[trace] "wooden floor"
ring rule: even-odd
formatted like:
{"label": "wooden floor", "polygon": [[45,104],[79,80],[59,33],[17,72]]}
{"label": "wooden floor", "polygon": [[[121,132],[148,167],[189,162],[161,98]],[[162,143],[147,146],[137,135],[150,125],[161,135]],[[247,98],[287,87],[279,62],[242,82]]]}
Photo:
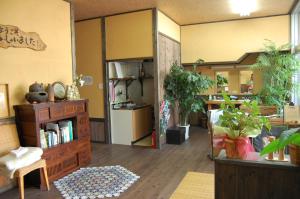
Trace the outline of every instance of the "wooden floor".
{"label": "wooden floor", "polygon": [[[132,171],[141,177],[138,181],[118,198],[125,199],[165,199],[169,198],[187,172],[189,171],[193,171],[209,173],[213,173],[214,169],[214,165],[212,161],[207,158],[207,153],[209,152],[207,131],[199,128],[191,128],[190,139],[181,145],[167,145],[161,150],[156,150],[147,148],[118,145],[93,144],[93,159],[90,166],[121,165]],[[50,192],[43,192],[36,188],[25,188],[25,198],[40,199],[53,199],[62,198],[60,194],[53,185]],[[18,198],[18,190],[16,188],[7,192],[0,194],[0,198],[4,198],[11,199]]]}

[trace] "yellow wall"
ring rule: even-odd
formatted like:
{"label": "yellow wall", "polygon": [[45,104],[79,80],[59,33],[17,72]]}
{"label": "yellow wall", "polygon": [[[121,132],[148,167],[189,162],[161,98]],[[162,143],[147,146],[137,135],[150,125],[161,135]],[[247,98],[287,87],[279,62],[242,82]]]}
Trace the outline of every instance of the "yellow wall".
{"label": "yellow wall", "polygon": [[101,19],[94,19],[75,23],[76,47],[76,56],[77,70],[77,74],[81,74],[91,76],[93,77],[93,84],[84,86],[80,90],[81,97],[89,99],[89,113],[90,117],[97,118],[104,118],[104,103],[103,80],[103,76],[102,53],[102,44]]}
{"label": "yellow wall", "polygon": [[152,10],[145,10],[147,11],[142,11],[124,14],[107,17],[105,18],[106,30],[106,60],[125,59],[130,58],[149,57],[153,57],[153,47],[152,24]]}
{"label": "yellow wall", "polygon": [[184,26],[181,27],[182,63],[194,63],[198,58],[202,58],[207,62],[230,61],[234,61],[238,59],[247,52],[251,52],[260,51],[263,47],[264,39],[269,39],[280,45],[285,44],[290,42],[290,17],[287,15],[281,16],[242,20],[204,24]]}
{"label": "yellow wall", "polygon": [[158,31],[174,39],[179,42],[180,42],[180,26],[177,24],[164,14],[162,12],[158,11],[158,16],[157,14],[158,20],[158,25],[157,23]]}
{"label": "yellow wall", "polygon": [[[36,51],[25,48],[7,48],[9,49],[0,48],[0,83],[8,83],[9,87],[9,97],[10,105],[20,104],[25,102],[24,96],[28,89],[29,85],[37,81],[45,84],[57,81],[61,81],[68,84],[72,83],[72,67],[71,44],[70,13],[70,4],[61,0],[11,0],[1,0],[0,11],[0,24],[17,26],[22,30],[26,32],[37,32],[40,36],[42,40],[46,43],[47,47],[44,51]],[[14,115],[14,112],[11,106],[11,114]]]}

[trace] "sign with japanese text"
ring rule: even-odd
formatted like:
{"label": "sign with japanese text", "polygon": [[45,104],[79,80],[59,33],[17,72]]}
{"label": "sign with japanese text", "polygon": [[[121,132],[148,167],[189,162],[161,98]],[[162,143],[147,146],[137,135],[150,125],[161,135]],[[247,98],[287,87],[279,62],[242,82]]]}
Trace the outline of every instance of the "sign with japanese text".
{"label": "sign with japanese text", "polygon": [[38,34],[33,32],[25,32],[19,29],[18,27],[9,25],[1,25],[0,23],[0,47],[5,48],[13,47],[18,48],[27,48],[38,51],[41,51],[46,49],[47,45],[43,42]]}

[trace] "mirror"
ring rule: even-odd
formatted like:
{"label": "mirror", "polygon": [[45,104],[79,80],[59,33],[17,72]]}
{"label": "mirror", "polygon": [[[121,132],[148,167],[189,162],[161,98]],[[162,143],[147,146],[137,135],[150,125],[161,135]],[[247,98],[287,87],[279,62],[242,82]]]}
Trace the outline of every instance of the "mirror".
{"label": "mirror", "polygon": [[240,71],[240,85],[241,91],[239,92],[244,93],[253,93],[253,71],[249,70],[244,70],[246,71]]}
{"label": "mirror", "polygon": [[216,72],[216,79],[215,77],[217,84],[217,93],[228,92],[229,88],[228,90],[229,76],[229,72],[227,71],[218,71],[220,72]]}

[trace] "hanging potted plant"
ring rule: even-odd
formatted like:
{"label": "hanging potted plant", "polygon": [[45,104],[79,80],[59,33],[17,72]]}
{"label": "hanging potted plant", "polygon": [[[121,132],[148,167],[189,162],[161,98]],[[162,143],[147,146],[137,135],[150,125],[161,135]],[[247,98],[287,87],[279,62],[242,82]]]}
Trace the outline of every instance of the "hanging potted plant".
{"label": "hanging potted plant", "polygon": [[[188,117],[191,112],[197,112],[204,109],[204,102],[197,96],[204,92],[213,85],[213,81],[206,76],[199,74],[196,70],[196,64],[192,71],[185,70],[180,64],[179,66],[176,62],[171,65],[170,73],[166,75],[164,82],[165,95],[164,98],[170,102],[171,102],[172,106],[178,109],[179,115],[179,124],[178,126],[186,128],[186,134],[185,138],[188,139],[189,135],[189,130]],[[196,62],[199,63],[204,61],[202,59]]]}
{"label": "hanging potted plant", "polygon": [[234,159],[246,159],[248,152],[253,152],[254,150],[250,142],[249,137],[254,137],[260,134],[264,125],[268,130],[271,127],[269,121],[266,117],[260,115],[259,109],[257,101],[246,101],[242,104],[247,109],[238,109],[235,105],[226,94],[222,94],[225,102],[221,104],[221,109],[223,112],[219,119],[219,121],[214,127],[214,135],[225,135],[224,140],[225,147],[226,151],[226,157]]}
{"label": "hanging potted plant", "polygon": [[289,147],[289,151],[290,155],[291,163],[296,165],[300,166],[300,128],[294,128],[285,131],[281,134],[279,138],[270,143],[261,151],[260,155],[264,155],[270,153],[275,152],[281,149],[283,149],[287,146]]}
{"label": "hanging potted plant", "polygon": [[285,104],[291,100],[291,96],[293,89],[295,86],[292,81],[292,77],[299,68],[299,62],[295,55],[294,55],[289,51],[290,47],[288,44],[277,47],[275,43],[269,40],[266,40],[264,52],[259,55],[256,63],[252,67],[253,70],[258,70],[262,72],[263,80],[263,86],[257,95],[262,105],[260,110],[273,115],[275,112],[280,112]]}

